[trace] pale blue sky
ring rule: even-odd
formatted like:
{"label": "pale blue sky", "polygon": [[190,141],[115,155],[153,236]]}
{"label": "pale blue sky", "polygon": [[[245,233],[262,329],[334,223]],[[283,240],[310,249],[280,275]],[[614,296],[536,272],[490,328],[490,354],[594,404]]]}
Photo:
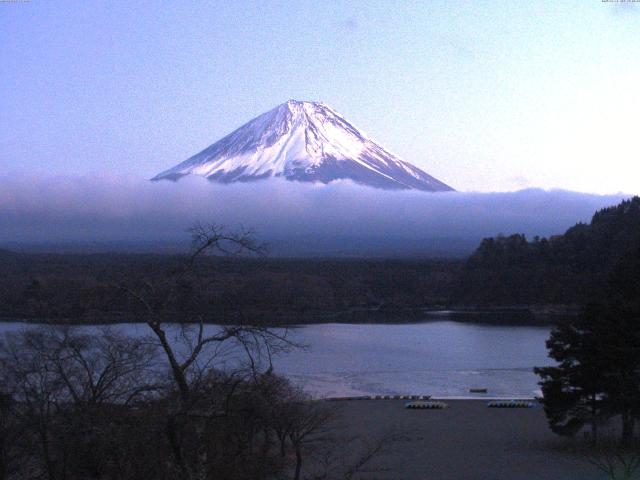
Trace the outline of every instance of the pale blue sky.
{"label": "pale blue sky", "polygon": [[111,1],[97,2],[35,0],[0,4],[0,162],[3,172],[61,174],[119,173],[148,178],[194,154],[257,115],[290,98],[324,101],[391,151],[460,190],[497,191],[533,186],[595,192],[640,193],[639,122],[640,96],[640,6],[588,0],[361,2],[193,2]]}

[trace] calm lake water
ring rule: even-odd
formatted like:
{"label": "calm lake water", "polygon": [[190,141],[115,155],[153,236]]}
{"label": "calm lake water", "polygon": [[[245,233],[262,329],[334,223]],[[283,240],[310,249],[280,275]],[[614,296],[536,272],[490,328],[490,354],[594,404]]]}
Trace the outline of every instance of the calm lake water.
{"label": "calm lake water", "polygon": [[[545,344],[550,327],[500,326],[442,321],[422,323],[400,324],[321,324],[304,326],[290,330],[291,339],[309,346],[304,350],[295,350],[275,359],[274,364],[275,371],[287,376],[315,397],[390,394],[428,394],[439,397],[464,397],[479,396],[469,392],[469,388],[487,388],[489,397],[529,397],[538,394],[537,377],[533,374],[532,367],[552,364],[546,353]],[[122,324],[115,327],[134,335],[147,334],[146,325]],[[0,333],[25,328],[23,323],[0,323]],[[81,327],[91,329],[98,327]]]}

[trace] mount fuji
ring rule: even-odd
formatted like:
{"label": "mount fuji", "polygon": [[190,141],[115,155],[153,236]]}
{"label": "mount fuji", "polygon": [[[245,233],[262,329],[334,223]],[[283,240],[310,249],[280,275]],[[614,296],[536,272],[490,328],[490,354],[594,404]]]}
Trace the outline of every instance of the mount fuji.
{"label": "mount fuji", "polygon": [[347,179],[360,184],[383,189],[414,189],[433,192],[438,191],[452,191],[452,188],[413,165],[392,154],[366,136],[330,107],[322,103],[290,100],[255,118],[204,150],[181,163],[155,176],[152,180],[175,180],[190,174],[202,176],[212,181],[224,183],[243,182],[276,177],[299,181],[328,183],[341,179]]}

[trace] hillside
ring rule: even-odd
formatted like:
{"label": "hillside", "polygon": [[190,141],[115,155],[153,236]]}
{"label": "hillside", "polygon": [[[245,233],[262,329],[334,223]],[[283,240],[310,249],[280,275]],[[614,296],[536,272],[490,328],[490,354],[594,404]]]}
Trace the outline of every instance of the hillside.
{"label": "hillside", "polygon": [[[167,305],[166,314],[174,322],[197,314],[212,322],[234,322],[239,316],[271,322],[296,323],[338,321],[362,321],[373,322],[421,319],[425,309],[454,305],[471,309],[476,306],[511,307],[582,304],[604,293],[610,272],[623,256],[636,262],[640,244],[640,196],[596,212],[589,224],[577,224],[562,235],[528,241],[522,234],[485,239],[467,260],[280,259],[276,258],[204,259],[198,271],[201,283],[185,286],[175,304]],[[43,254],[13,253],[0,250],[0,318],[39,321],[92,323],[139,319],[143,313],[116,287],[122,283],[162,283],[183,259],[174,255],[128,254]],[[502,316],[505,322],[516,321],[510,308]],[[483,321],[476,315],[471,315],[471,321]]]}
{"label": "hillside", "polygon": [[[266,258],[228,259],[206,258],[198,267],[198,283],[184,285],[180,298],[165,308],[168,319],[178,321],[198,315],[212,322],[233,322],[240,315],[269,322],[361,321],[383,321],[399,315],[406,320],[411,319],[415,311],[427,305],[445,303],[461,266],[460,261],[417,260],[270,259]],[[0,261],[0,319],[23,319],[31,321],[86,323],[105,323],[138,319],[144,312],[116,287],[123,283],[134,285],[147,282],[160,286],[183,259],[172,255],[114,254],[77,255],[71,254],[22,254],[14,254],[11,261]]]}
{"label": "hillside", "polygon": [[615,206],[603,209],[594,214],[589,224],[579,223],[569,229],[562,235],[528,241],[524,235],[519,234],[484,239],[478,248],[467,261],[461,273],[460,281],[453,296],[456,301],[462,303],[495,304],[535,304],[554,303],[559,304],[584,303],[605,286],[607,276],[614,266],[622,257],[640,246],[640,197],[634,197]]}

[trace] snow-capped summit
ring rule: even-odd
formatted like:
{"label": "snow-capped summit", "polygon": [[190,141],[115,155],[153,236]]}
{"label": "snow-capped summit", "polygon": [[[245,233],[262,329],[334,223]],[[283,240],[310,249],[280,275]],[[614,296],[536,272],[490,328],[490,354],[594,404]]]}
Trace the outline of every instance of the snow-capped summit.
{"label": "snow-capped summit", "polygon": [[288,180],[328,183],[340,179],[348,179],[361,184],[388,189],[416,189],[428,191],[449,191],[453,189],[414,166],[390,153],[360,132],[339,114],[323,103],[290,100],[257,117],[199,153],[174,167],[157,175],[153,180],[169,179],[174,180],[189,174],[204,176],[210,180],[225,183],[256,180],[272,177],[282,177]]}

